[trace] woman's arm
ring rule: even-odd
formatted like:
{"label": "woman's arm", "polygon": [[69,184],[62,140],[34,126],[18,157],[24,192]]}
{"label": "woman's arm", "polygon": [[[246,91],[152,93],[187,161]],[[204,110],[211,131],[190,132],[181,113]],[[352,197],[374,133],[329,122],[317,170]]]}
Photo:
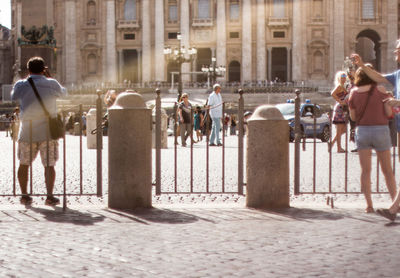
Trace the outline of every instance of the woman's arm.
{"label": "woman's arm", "polygon": [[369,67],[365,66],[364,62],[363,62],[361,57],[357,54],[352,54],[351,56],[351,60],[352,58],[354,62],[353,63],[358,66],[361,67],[368,76],[369,77],[373,80],[378,83],[389,83],[389,81],[380,73]]}
{"label": "woman's arm", "polygon": [[342,92],[343,88],[341,85],[337,85],[333,91],[332,90],[331,95],[338,103],[342,104],[346,104],[346,102],[341,100],[338,96],[337,94],[341,92]]}

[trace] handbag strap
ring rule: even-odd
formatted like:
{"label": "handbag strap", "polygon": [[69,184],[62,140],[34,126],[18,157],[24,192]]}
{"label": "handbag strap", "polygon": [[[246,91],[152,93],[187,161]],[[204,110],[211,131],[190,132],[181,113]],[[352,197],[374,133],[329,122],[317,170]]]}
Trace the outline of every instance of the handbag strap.
{"label": "handbag strap", "polygon": [[33,90],[41,106],[44,111],[45,115],[48,117],[50,117],[50,115],[43,102],[41,96],[40,96],[36,87],[34,83],[32,78],[30,77],[29,76],[28,81],[32,87]]}
{"label": "handbag strap", "polygon": [[356,125],[359,125],[359,123],[363,117],[369,102],[370,98],[370,97],[372,94],[373,89],[375,88],[375,84],[372,84],[368,92],[368,95],[366,103],[357,121],[356,120]]}

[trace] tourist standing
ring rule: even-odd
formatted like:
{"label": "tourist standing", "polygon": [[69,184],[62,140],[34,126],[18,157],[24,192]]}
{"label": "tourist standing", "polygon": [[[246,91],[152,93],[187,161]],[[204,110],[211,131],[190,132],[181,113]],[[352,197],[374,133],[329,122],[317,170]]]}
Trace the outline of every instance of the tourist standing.
{"label": "tourist standing", "polygon": [[336,134],[329,149],[331,150],[336,141],[337,144],[337,153],[344,153],[345,151],[341,145],[341,137],[346,131],[347,104],[345,99],[348,93],[345,87],[346,78],[347,76],[345,72],[340,71],[336,73],[335,80],[335,88],[331,93],[332,97],[336,100],[336,104],[334,108],[333,118],[333,122],[336,126]]}
{"label": "tourist standing", "polygon": [[[14,86],[11,96],[12,100],[19,102],[21,112],[20,119],[20,130],[18,140],[18,158],[20,161],[18,172],[18,178],[21,190],[22,196],[20,200],[22,204],[28,205],[32,203],[32,198],[27,194],[28,171],[31,163],[36,157],[39,151],[44,169],[47,194],[45,204],[53,206],[59,204],[59,199],[53,196],[53,191],[56,173],[54,167],[59,156],[58,149],[58,140],[53,140],[50,138],[49,131],[48,117],[46,116],[40,103],[34,92],[33,86],[28,80],[32,80],[34,85],[42,99],[44,105],[53,118],[56,114],[57,110],[56,103],[56,99],[66,95],[66,90],[54,79],[50,78],[50,74],[45,66],[44,60],[40,57],[34,57],[28,60],[27,66],[29,73],[28,78],[17,82]],[[29,131],[32,130],[32,135]]]}
{"label": "tourist standing", "polygon": [[180,128],[181,144],[184,148],[186,145],[186,141],[189,136],[191,136],[192,130],[192,122],[191,113],[192,106],[188,99],[188,95],[185,93],[183,93],[179,104],[178,107],[179,124]]}
{"label": "tourist standing", "polygon": [[219,133],[221,129],[221,120],[223,112],[223,104],[221,94],[221,87],[218,83],[213,86],[213,91],[210,95],[208,99],[208,107],[210,112],[209,113],[212,120],[212,127],[210,141],[210,146],[222,146],[222,142],[221,142]]}
{"label": "tourist standing", "polygon": [[[393,85],[394,89],[394,99],[390,99],[387,101],[388,105],[393,106],[400,106],[400,70],[395,70],[394,72],[384,75],[378,72],[373,69],[366,66],[361,58],[358,54],[352,54],[351,57],[353,63],[363,69],[368,76],[373,80],[378,83],[389,83]],[[394,221],[398,210],[400,205],[400,191],[398,188],[397,193],[395,198],[389,208],[390,209],[381,209],[377,210],[378,213],[392,221]],[[394,51],[395,57],[398,64],[400,63],[400,40],[396,40],[396,47]],[[400,133],[400,115],[397,113],[395,117],[396,121],[397,132]]]}
{"label": "tourist standing", "polygon": [[356,122],[356,128],[355,135],[361,170],[361,187],[367,203],[366,213],[374,212],[371,195],[371,150],[375,150],[383,172],[388,190],[393,200],[396,193],[396,183],[391,164],[391,154],[390,150],[392,146],[391,142],[390,131],[388,125],[388,118],[392,113],[391,107],[384,105],[383,101],[390,97],[383,86],[377,87],[376,82],[369,78],[363,69],[361,67],[356,71],[354,84],[357,86],[351,92],[349,100],[350,115],[352,120]]}

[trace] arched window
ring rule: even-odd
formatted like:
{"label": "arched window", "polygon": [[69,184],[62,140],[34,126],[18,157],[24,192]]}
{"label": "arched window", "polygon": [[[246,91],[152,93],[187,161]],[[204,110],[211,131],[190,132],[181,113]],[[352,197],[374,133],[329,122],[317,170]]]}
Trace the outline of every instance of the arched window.
{"label": "arched window", "polygon": [[362,0],[362,18],[365,19],[374,19],[375,17],[375,0]]}
{"label": "arched window", "polygon": [[97,72],[97,59],[95,54],[89,54],[87,60],[87,64],[88,74],[96,74]]}
{"label": "arched window", "polygon": [[285,0],[273,0],[273,17],[278,18],[284,18],[285,16]]}
{"label": "arched window", "polygon": [[198,0],[198,18],[202,19],[206,18],[210,18],[210,0]]}
{"label": "arched window", "polygon": [[93,1],[89,1],[87,4],[87,21],[88,25],[92,25],[96,24],[96,3]]}
{"label": "arched window", "polygon": [[323,72],[323,55],[321,51],[316,51],[313,56],[313,71],[316,72]]}
{"label": "arched window", "polygon": [[126,0],[124,8],[124,19],[127,20],[136,20],[137,18],[137,13],[136,8],[137,10],[136,0]]}

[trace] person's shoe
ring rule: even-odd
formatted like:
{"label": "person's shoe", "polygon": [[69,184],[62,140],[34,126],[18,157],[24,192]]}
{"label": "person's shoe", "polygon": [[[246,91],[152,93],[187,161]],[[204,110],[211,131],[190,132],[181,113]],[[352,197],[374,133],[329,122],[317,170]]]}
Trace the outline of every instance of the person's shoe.
{"label": "person's shoe", "polygon": [[356,148],[352,150],[350,151],[352,152],[358,152],[358,149]]}
{"label": "person's shoe", "polygon": [[28,195],[22,195],[22,197],[20,199],[20,203],[24,205],[31,205],[32,203],[32,198]]}
{"label": "person's shoe", "polygon": [[379,215],[380,215],[388,219],[393,222],[396,218],[396,214],[391,213],[389,210],[390,209],[378,209],[377,211]]}
{"label": "person's shoe", "polygon": [[45,201],[45,205],[52,206],[56,206],[56,205],[60,204],[60,200],[57,198],[53,196],[48,196]]}
{"label": "person's shoe", "polygon": [[216,144],[212,143],[210,143],[209,146],[216,146]]}
{"label": "person's shoe", "polygon": [[222,146],[223,144],[222,143],[218,143],[217,146]]}
{"label": "person's shoe", "polygon": [[340,149],[336,152],[341,153],[345,153],[347,152],[343,149]]}

